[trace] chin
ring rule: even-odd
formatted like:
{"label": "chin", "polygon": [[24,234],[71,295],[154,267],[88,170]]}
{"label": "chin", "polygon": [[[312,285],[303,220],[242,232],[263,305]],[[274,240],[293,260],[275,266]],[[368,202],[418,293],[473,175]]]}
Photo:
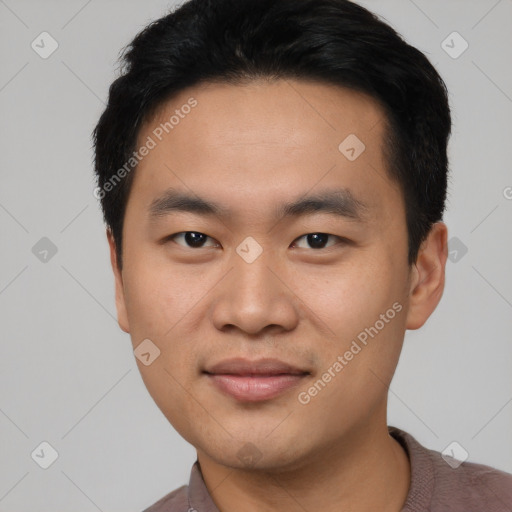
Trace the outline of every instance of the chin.
{"label": "chin", "polygon": [[[203,439],[199,442],[190,442],[201,452],[216,463],[223,466],[238,470],[284,472],[299,468],[305,464],[305,460],[310,450],[305,446],[299,445],[296,439],[285,433],[279,438],[270,439],[267,431],[264,435],[258,436],[246,434],[239,437],[225,437],[221,439]],[[247,441],[240,441],[243,437]],[[315,447],[311,446],[311,452]]]}

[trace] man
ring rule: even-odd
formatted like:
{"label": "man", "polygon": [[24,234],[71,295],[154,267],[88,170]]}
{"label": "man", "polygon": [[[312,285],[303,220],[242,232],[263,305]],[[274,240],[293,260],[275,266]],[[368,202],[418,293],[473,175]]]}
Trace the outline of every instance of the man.
{"label": "man", "polygon": [[465,462],[455,469],[402,430],[386,425],[387,391],[397,365],[406,329],[419,329],[434,311],[443,293],[447,252],[447,226],[443,223],[448,167],[446,149],[451,123],[445,84],[427,59],[369,11],[347,0],[191,0],[142,31],[129,46],[122,74],[111,86],[108,104],[95,130],[97,189],[104,213],[116,286],[116,302],[120,327],[130,334],[141,374],[151,396],[172,425],[198,452],[188,485],[169,493],[146,511],[376,511],[503,511],[512,509],[512,476],[489,467]]}

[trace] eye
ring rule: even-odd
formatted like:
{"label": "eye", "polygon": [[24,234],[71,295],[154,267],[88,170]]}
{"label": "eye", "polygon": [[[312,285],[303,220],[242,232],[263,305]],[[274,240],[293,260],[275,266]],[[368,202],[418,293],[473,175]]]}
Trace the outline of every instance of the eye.
{"label": "eye", "polygon": [[[327,245],[327,241],[329,237],[338,239],[339,240],[344,241],[344,239],[335,235],[324,233],[310,233],[297,238],[293,245],[297,245],[297,240],[306,239],[306,241],[310,246],[311,248],[318,249],[323,249],[331,246],[336,244]],[[310,248],[308,247],[299,247],[300,248]]]}
{"label": "eye", "polygon": [[[209,247],[204,245],[207,239],[213,240],[212,238],[200,232],[187,231],[183,232],[177,233],[166,238],[166,240],[171,240],[175,241],[181,238],[186,243],[185,247],[196,248]],[[183,246],[183,244],[177,242],[178,244]],[[211,247],[215,247],[215,244],[210,246]]]}

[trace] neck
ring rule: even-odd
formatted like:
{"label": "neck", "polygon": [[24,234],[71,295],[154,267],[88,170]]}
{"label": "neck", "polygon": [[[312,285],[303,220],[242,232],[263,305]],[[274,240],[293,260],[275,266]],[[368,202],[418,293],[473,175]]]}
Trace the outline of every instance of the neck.
{"label": "neck", "polygon": [[390,436],[385,421],[378,424],[372,424],[346,435],[338,444],[329,446],[295,465],[292,470],[245,470],[235,469],[218,464],[203,452],[198,450],[198,460],[205,483],[215,503],[221,512],[242,509],[246,512],[269,512],[286,510],[291,512],[320,509],[324,512],[344,510],[399,512],[405,503],[410,483],[410,464],[406,453],[399,443]]}

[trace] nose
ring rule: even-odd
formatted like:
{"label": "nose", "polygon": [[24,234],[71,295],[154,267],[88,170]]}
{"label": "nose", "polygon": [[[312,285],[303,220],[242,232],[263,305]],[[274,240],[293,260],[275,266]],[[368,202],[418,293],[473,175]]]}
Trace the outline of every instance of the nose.
{"label": "nose", "polygon": [[217,329],[226,332],[230,330],[239,330],[250,335],[276,334],[281,331],[289,331],[295,328],[299,319],[299,302],[292,290],[292,286],[285,270],[283,262],[279,264],[269,259],[273,256],[268,252],[264,251],[257,259],[249,263],[237,254],[233,254],[233,268],[216,288],[216,299],[213,303],[213,323]]}

